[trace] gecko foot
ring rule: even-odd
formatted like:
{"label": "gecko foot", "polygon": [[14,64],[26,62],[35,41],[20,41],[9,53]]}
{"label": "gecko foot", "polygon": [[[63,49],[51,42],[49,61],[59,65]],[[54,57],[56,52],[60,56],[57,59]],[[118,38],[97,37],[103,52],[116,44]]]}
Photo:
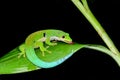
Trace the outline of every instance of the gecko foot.
{"label": "gecko foot", "polygon": [[18,53],[18,58],[22,57],[20,56],[26,57],[25,53],[24,53],[20,52],[22,53]]}
{"label": "gecko foot", "polygon": [[42,56],[45,56],[45,52],[49,53],[53,53],[51,51],[47,50],[43,51],[42,52]]}

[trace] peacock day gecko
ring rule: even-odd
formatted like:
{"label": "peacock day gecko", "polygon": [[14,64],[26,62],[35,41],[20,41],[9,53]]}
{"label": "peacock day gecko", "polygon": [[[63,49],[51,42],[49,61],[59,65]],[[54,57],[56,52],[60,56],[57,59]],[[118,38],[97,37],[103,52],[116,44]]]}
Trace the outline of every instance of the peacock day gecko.
{"label": "peacock day gecko", "polygon": [[[36,54],[35,53],[34,49],[37,48],[39,48],[42,54],[42,56],[45,56],[46,51],[48,53],[53,53],[50,51],[45,47],[44,48],[44,43],[48,45],[49,46],[53,46],[57,45],[57,42],[50,42],[54,40],[57,41],[61,41],[66,43],[71,44],[73,43],[71,38],[70,38],[69,34],[63,31],[59,30],[51,29],[46,29],[48,30],[43,30],[37,31],[31,34],[26,38],[25,43],[20,46],[19,49],[21,52],[18,57],[20,58],[21,56],[25,56],[23,57],[27,56],[28,59],[34,64],[39,67],[46,68],[54,67],[55,66],[63,62],[63,59],[53,62],[45,62],[38,58]],[[67,60],[68,55],[66,58]]]}

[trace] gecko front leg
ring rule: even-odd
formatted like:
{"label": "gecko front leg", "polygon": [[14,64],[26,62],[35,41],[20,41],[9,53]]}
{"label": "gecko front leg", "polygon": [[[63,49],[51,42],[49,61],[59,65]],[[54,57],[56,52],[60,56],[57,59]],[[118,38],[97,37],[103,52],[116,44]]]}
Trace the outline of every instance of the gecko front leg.
{"label": "gecko front leg", "polygon": [[53,46],[57,45],[57,43],[55,41],[54,43],[49,41],[51,40],[49,39],[50,38],[46,39],[45,43],[48,45]]}

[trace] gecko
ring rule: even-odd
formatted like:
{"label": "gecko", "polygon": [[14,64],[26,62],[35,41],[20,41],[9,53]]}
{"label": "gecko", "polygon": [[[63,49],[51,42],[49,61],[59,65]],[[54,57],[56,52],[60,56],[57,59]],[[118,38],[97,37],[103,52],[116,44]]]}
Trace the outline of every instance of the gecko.
{"label": "gecko", "polygon": [[[47,49],[49,48],[44,47],[44,43],[45,44],[49,46],[53,46],[57,45],[57,41],[61,41],[66,43],[71,44],[73,43],[71,38],[69,34],[61,30],[51,29],[45,29],[47,30],[42,30],[34,32],[27,37],[24,44],[22,44],[19,48],[20,52],[18,58],[22,57],[20,56],[26,57],[26,55],[28,59],[34,64],[39,67],[46,68],[54,67],[54,66],[58,65],[58,61],[59,63],[59,64],[63,62],[64,61],[60,61],[64,59],[62,59],[55,62],[45,62],[39,59],[35,53],[34,49],[37,48],[39,48],[41,52],[43,57],[45,56],[45,53],[53,53]],[[51,41],[55,40],[55,42],[51,42]],[[68,55],[67,57],[65,59],[67,59]]]}

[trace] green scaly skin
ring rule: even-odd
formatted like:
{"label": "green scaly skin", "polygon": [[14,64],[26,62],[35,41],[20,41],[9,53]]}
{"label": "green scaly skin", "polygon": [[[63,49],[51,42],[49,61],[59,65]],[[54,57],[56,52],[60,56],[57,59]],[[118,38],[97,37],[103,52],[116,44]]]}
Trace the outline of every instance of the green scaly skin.
{"label": "green scaly skin", "polygon": [[44,57],[46,52],[49,53],[53,53],[50,51],[46,48],[45,48],[43,43],[45,42],[45,44],[47,44],[49,46],[54,46],[58,44],[55,42],[51,42],[51,40],[56,40],[71,44],[72,43],[72,39],[70,38],[69,34],[63,31],[59,30],[51,29],[47,29],[49,30],[43,30],[37,31],[29,35],[25,41],[25,44],[21,45],[19,48],[21,52],[19,56],[18,55],[19,59],[23,54],[24,58],[26,55],[28,59],[34,64],[39,67],[45,68],[49,68],[54,67],[58,65],[71,56],[72,55],[69,55],[65,57],[54,62],[45,62],[38,58],[36,54],[35,55],[35,50],[33,49],[38,48],[39,48],[42,53],[43,58]]}

